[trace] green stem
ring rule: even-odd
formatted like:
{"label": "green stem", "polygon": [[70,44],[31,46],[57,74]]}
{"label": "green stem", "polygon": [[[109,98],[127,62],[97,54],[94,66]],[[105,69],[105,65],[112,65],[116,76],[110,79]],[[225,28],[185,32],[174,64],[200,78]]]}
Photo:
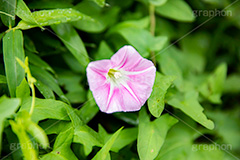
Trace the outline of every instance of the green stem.
{"label": "green stem", "polygon": [[[150,31],[153,36],[155,36],[155,29],[156,25],[155,12],[155,6],[151,4],[149,6],[150,23]],[[150,54],[151,54],[151,58],[155,66],[156,66],[156,62],[155,55],[154,51],[151,51]]]}
{"label": "green stem", "polygon": [[35,88],[33,83],[30,84],[30,85],[32,92],[32,102],[30,112],[29,114],[32,115],[34,109],[35,103]]}

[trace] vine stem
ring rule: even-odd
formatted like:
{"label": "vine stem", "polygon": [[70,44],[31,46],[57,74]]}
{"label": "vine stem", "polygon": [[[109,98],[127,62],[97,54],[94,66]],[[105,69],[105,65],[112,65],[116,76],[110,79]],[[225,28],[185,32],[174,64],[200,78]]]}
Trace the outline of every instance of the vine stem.
{"label": "vine stem", "polygon": [[31,83],[30,88],[31,86],[32,94],[32,102],[30,112],[29,114],[32,115],[34,109],[35,103],[35,88],[33,83]]}
{"label": "vine stem", "polygon": [[[152,4],[150,4],[149,7],[150,22],[150,32],[154,37],[155,35],[156,20],[155,17],[155,6]],[[155,53],[156,52],[152,51],[149,53],[151,54],[151,58],[155,66],[156,66],[156,62]]]}

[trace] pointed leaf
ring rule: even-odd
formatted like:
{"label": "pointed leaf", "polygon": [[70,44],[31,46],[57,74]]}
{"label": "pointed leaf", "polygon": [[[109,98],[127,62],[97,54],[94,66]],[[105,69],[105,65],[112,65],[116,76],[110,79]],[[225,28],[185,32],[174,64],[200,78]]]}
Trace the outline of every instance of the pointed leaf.
{"label": "pointed leaf", "polygon": [[4,61],[6,76],[11,97],[15,97],[16,95],[16,88],[22,81],[25,75],[24,69],[20,66],[16,60],[16,58],[18,58],[22,61],[24,61],[24,57],[23,40],[23,36],[21,31],[19,30],[11,30],[4,36],[3,41],[3,51]]}
{"label": "pointed leaf", "polygon": [[195,20],[195,18],[192,10],[188,4],[183,0],[169,0],[163,5],[155,8],[156,12],[156,13],[162,16],[178,21],[187,22],[191,22]]}
{"label": "pointed leaf", "polygon": [[91,18],[83,14],[78,11],[71,8],[69,9],[62,9],[46,10],[36,11],[32,13],[33,17],[38,23],[39,24],[34,24],[24,21],[25,20],[20,21],[16,27],[17,29],[21,29],[24,30],[40,26],[48,26],[50,25],[64,23],[73,21],[77,21],[83,19],[87,19],[92,20]]}
{"label": "pointed leaf", "polygon": [[85,67],[86,67],[89,62],[89,58],[87,52],[83,43],[80,37],[75,29],[69,24],[60,24],[58,25],[53,25],[52,28],[54,31],[59,37],[63,42],[65,45],[73,55],[79,62],[81,64]]}
{"label": "pointed leaf", "polygon": [[170,86],[175,78],[172,76],[165,76],[157,72],[156,75],[155,81],[151,95],[148,100],[148,106],[149,110],[153,116],[158,117],[160,116],[164,108],[165,102],[165,95],[167,92],[167,90]]}
{"label": "pointed leaf", "polygon": [[1,149],[2,145],[1,147],[2,137],[2,132],[4,128],[4,120],[11,115],[16,111],[20,104],[20,99],[14,98],[11,99],[6,97],[7,96],[2,96],[0,99],[0,151],[1,153]]}
{"label": "pointed leaf", "polygon": [[108,155],[110,150],[118,136],[123,128],[123,127],[121,128],[112,135],[112,136],[101,149],[93,158],[93,160],[104,160],[106,159]]}
{"label": "pointed leaf", "polygon": [[143,108],[139,113],[139,130],[137,142],[137,148],[139,156],[141,160],[153,160],[158,154],[165,140],[166,135],[168,131],[174,124],[178,122],[178,120],[167,114],[164,115],[156,119],[152,122],[150,122],[150,120],[149,116],[148,116],[145,108]]}
{"label": "pointed leaf", "polygon": [[8,27],[13,27],[15,23],[14,18],[15,20],[15,12],[16,8],[17,0],[0,0],[0,11],[3,12],[7,13],[8,14],[12,16],[4,15],[6,14],[1,14],[1,18],[4,25]]}
{"label": "pointed leaf", "polygon": [[178,94],[177,94],[168,100],[167,101],[168,104],[183,111],[183,112],[202,125],[207,128],[212,130],[214,128],[214,124],[211,120],[207,119],[206,115],[203,112],[203,107],[199,104],[198,99],[198,93],[194,91],[189,92],[185,93],[184,98],[182,95]]}

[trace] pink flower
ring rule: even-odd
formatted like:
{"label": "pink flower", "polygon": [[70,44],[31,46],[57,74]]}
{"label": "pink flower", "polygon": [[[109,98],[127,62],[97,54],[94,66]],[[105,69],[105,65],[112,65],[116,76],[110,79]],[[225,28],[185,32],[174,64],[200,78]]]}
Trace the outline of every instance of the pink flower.
{"label": "pink flower", "polygon": [[89,63],[87,70],[87,76],[89,84],[90,89],[92,92],[95,100],[97,104],[102,112],[110,113],[124,111],[124,112],[131,111],[138,111],[144,104],[151,94],[153,85],[155,80],[156,69],[152,62],[144,58],[131,46],[124,46],[116,53],[112,56],[110,60],[101,60]]}

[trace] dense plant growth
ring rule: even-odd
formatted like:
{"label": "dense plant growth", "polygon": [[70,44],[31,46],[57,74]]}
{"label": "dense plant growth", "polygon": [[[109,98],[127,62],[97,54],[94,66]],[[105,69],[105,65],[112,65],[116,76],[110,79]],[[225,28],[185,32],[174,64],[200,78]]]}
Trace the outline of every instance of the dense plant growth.
{"label": "dense plant growth", "polygon": [[[240,71],[240,17],[240,2],[228,0],[201,0],[195,1],[185,0],[106,0],[37,0],[0,0],[0,13],[1,17],[0,26],[0,52],[1,56],[0,69],[0,155],[1,159],[72,159],[94,159],[98,160],[113,159],[138,159],[145,160],[158,159],[162,160],[233,159],[239,159],[240,155]],[[139,52],[141,56],[152,61],[157,69],[155,81],[151,95],[140,111],[132,112],[119,112],[107,114],[100,111],[89,88],[86,73],[86,68],[91,61],[110,59],[114,53],[125,45],[131,45]]]}

